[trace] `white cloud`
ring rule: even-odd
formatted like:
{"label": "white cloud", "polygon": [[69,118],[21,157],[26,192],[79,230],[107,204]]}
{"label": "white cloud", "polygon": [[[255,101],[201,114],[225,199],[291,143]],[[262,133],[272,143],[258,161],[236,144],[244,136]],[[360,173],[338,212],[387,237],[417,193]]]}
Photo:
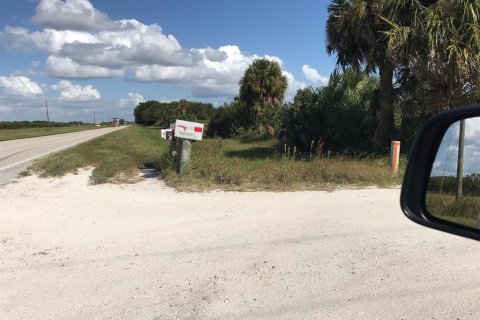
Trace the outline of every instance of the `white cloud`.
{"label": "white cloud", "polygon": [[130,108],[132,109],[136,107],[140,102],[144,102],[145,100],[145,98],[141,95],[142,94],[129,92],[127,97],[125,98],[120,99],[119,104],[121,108]]}
{"label": "white cloud", "polygon": [[61,30],[69,29],[72,30],[88,30],[100,28],[105,28],[109,26],[111,22],[107,15],[95,9],[91,3],[87,0],[41,0],[36,9],[36,13],[32,20],[35,23],[43,26],[49,28]]}
{"label": "white cloud", "polygon": [[[195,49],[200,60],[193,66],[181,66],[147,65],[134,68],[134,78],[139,81],[146,82],[164,82],[177,84],[181,87],[189,89],[195,97],[232,96],[238,94],[239,82],[243,74],[250,64],[256,59],[261,57],[257,55],[248,55],[242,52],[238,46],[223,46],[218,49]],[[282,63],[281,59],[276,57],[265,56],[269,59]],[[289,73],[289,80],[295,84],[292,73]]]}
{"label": "white cloud", "polygon": [[24,76],[12,75],[8,76],[0,76],[0,112],[3,120],[18,120],[19,109],[21,109],[21,115],[22,119],[26,119],[33,114],[38,113],[39,110],[43,110],[45,105],[44,104],[43,91],[40,85],[29,78]]}
{"label": "white cloud", "polygon": [[77,85],[73,84],[69,81],[65,80],[61,80],[58,84],[52,85],[52,89],[60,92],[58,99],[59,101],[76,102],[84,102],[100,100],[102,96],[98,90],[94,89],[92,85],[88,85],[84,87]]}
{"label": "white cloud", "polygon": [[324,86],[328,84],[329,78],[327,77],[321,76],[316,69],[312,68],[308,65],[303,65],[302,68],[303,73],[306,78],[310,81],[318,85]]}
{"label": "white cloud", "polygon": [[283,70],[283,74],[287,77],[288,85],[287,91],[285,95],[285,101],[292,101],[297,92],[297,90],[302,89],[306,87],[305,83],[295,80],[293,75],[289,72]]}
{"label": "white cloud", "polygon": [[[47,76],[68,79],[84,79],[124,77],[134,81],[171,83],[190,91],[194,97],[232,97],[238,94],[239,80],[250,63],[261,56],[244,52],[236,45],[228,45],[217,48],[183,48],[173,35],[164,33],[161,27],[156,24],[147,25],[137,20],[110,20],[106,14],[99,11],[87,0],[41,0],[37,7],[36,15],[31,19],[45,29],[31,32],[29,29],[6,26],[0,34],[0,42],[11,50],[41,51],[49,55],[45,63]],[[305,85],[296,81],[291,73],[288,73],[290,87],[287,96],[292,96],[298,87]],[[263,57],[279,62],[282,66],[282,60],[277,57],[265,55]]]}
{"label": "white cloud", "polygon": [[46,62],[47,70],[47,74],[52,77],[64,78],[73,79],[82,79],[105,78],[119,77],[123,75],[123,70],[119,69],[111,69],[103,67],[87,65],[82,65],[78,63],[67,57],[65,58],[54,56],[49,56]]}
{"label": "white cloud", "polygon": [[43,90],[38,84],[27,77],[23,76],[10,76],[8,77],[0,76],[0,89],[4,96],[14,96],[31,97],[41,95],[43,94]]}

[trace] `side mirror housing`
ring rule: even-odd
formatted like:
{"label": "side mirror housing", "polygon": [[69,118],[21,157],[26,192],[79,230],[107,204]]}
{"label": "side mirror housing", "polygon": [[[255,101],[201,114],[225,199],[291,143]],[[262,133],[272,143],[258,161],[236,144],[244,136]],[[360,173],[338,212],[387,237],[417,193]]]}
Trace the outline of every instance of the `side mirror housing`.
{"label": "side mirror housing", "polygon": [[406,216],[413,221],[427,227],[473,239],[480,240],[480,104],[445,111],[433,117],[426,123],[418,135],[408,161],[401,193],[401,207]]}

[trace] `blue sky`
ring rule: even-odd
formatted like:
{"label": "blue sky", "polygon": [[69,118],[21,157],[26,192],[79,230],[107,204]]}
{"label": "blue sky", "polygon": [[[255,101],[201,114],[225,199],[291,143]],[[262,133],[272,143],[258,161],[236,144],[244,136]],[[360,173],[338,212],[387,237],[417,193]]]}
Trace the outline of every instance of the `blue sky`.
{"label": "blue sky", "polygon": [[298,88],[311,85],[316,86],[324,85],[335,66],[335,59],[325,53],[325,29],[328,1],[219,1],[177,1],[131,0],[114,1],[100,0],[4,0],[0,6],[0,55],[3,62],[0,66],[0,120],[25,120],[44,119],[44,96],[48,99],[52,117],[54,121],[91,120],[94,111],[106,118],[114,116],[131,119],[133,109],[139,101],[152,99],[169,101],[183,98],[208,102],[218,105],[230,100],[238,91],[238,82],[245,69],[255,58],[264,57],[279,61],[289,81],[287,99],[291,99]]}
{"label": "blue sky", "polygon": [[[431,176],[456,176],[457,174],[459,135],[460,122],[454,122],[446,132],[439,147],[432,170]],[[464,175],[467,175],[475,173],[480,173],[480,165],[478,161],[480,154],[480,144],[478,143],[480,135],[480,117],[465,119],[464,161]]]}

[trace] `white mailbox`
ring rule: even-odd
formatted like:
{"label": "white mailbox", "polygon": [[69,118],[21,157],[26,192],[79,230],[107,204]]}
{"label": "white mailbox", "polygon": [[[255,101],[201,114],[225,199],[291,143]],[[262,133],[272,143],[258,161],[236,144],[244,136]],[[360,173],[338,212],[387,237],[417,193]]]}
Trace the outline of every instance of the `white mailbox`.
{"label": "white mailbox", "polygon": [[169,136],[171,137],[172,134],[170,133],[174,130],[170,129],[161,129],[161,136],[162,138],[168,140],[172,140],[168,138],[170,137]]}
{"label": "white mailbox", "polygon": [[175,137],[180,138],[192,140],[202,140],[203,133],[204,129],[204,124],[200,123],[192,122],[181,120],[176,120],[174,134]]}

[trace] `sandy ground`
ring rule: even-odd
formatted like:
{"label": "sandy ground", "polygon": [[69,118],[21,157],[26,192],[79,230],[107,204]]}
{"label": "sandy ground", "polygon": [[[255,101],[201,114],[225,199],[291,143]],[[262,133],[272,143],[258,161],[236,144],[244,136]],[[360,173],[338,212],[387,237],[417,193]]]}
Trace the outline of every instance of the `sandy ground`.
{"label": "sandy ground", "polygon": [[478,243],[418,226],[406,219],[398,208],[399,189],[370,189],[327,192],[250,193],[224,192],[200,193],[177,193],[153,178],[135,185],[109,185],[87,186],[88,171],[60,179],[45,180],[29,177],[0,188],[0,319],[389,319],[480,319],[480,264]]}

